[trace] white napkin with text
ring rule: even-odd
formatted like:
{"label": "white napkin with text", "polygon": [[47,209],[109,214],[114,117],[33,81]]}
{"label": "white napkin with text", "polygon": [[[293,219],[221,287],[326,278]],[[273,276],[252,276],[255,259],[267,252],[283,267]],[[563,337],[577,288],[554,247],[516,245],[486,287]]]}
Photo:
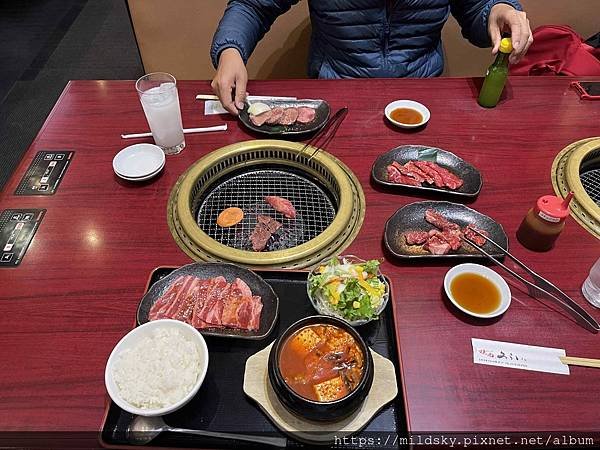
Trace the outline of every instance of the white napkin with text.
{"label": "white napkin with text", "polygon": [[472,338],[472,342],[474,363],[518,369],[568,375],[570,375],[569,366],[561,362],[559,356],[567,356],[564,349],[553,348],[534,346],[482,339]]}

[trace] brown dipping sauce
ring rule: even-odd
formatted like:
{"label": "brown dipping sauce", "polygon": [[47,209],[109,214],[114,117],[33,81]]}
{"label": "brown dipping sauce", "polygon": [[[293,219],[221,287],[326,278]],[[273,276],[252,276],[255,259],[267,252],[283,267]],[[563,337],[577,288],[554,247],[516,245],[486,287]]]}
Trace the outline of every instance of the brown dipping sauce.
{"label": "brown dipping sauce", "polygon": [[422,114],[416,110],[411,108],[396,108],[390,113],[390,117],[395,121],[401,123],[410,125],[414,125],[418,124],[422,122],[423,118]]}
{"label": "brown dipping sauce", "polygon": [[302,328],[289,337],[283,344],[279,358],[279,365],[280,371],[287,385],[299,395],[307,399],[320,402],[327,402],[340,399],[351,393],[358,385],[362,377],[364,369],[364,356],[357,342],[350,334],[338,327],[331,325],[311,325]]}
{"label": "brown dipping sauce", "polygon": [[500,307],[501,301],[501,294],[499,289],[492,281],[481,275],[474,273],[464,273],[455,277],[450,284],[450,291],[457,303],[465,309],[477,314],[488,314],[494,312]]}

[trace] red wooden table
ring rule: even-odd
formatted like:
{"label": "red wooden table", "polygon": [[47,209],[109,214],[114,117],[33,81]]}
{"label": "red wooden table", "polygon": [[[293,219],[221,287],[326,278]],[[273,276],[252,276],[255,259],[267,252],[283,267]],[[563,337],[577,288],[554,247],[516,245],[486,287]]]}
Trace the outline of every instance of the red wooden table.
{"label": "red wooden table", "polygon": [[[169,156],[163,174],[151,183],[140,185],[123,183],[112,173],[111,160],[119,149],[135,141],[121,141],[120,134],[148,129],[132,81],[75,81],[66,88],[29,151],[0,196],[0,208],[47,208],[47,213],[20,267],[0,270],[0,393],[0,430],[95,430],[99,426],[105,403],[104,366],[113,345],[132,327],[135,311],[150,271],[158,265],[183,265],[190,259],[175,245],[166,224],[166,202],[172,186],[190,164],[218,147],[253,138],[231,117],[203,116],[203,104],[194,99],[196,93],[210,93],[209,82],[181,82],[180,94],[185,128],[228,122],[229,132],[187,135],[187,148],[178,156]],[[579,290],[593,262],[600,256],[600,243],[570,218],[554,250],[543,255],[525,250],[513,237],[520,221],[539,195],[551,193],[550,168],[555,155],[572,141],[600,134],[600,102],[581,101],[569,87],[569,78],[512,78],[505,101],[490,111],[476,105],[476,80],[465,79],[316,81],[312,80],[250,82],[250,93],[327,99],[334,110],[347,105],[350,112],[327,149],[349,165],[363,185],[367,201],[366,219],[359,235],[348,251],[366,258],[383,258],[382,234],[385,221],[401,206],[420,199],[419,195],[396,195],[380,191],[370,183],[370,168],[377,155],[400,144],[427,144],[451,150],[478,167],[485,178],[482,193],[470,206],[497,219],[507,231],[514,254],[554,281],[600,321],[600,312],[588,306]],[[421,263],[386,260],[381,269],[393,279],[403,386],[410,431],[599,431],[600,379],[598,370],[572,367],[570,377],[472,364],[471,337],[564,348],[570,356],[600,357],[600,336],[587,332],[566,317],[513,288],[513,305],[499,321],[476,322],[455,311],[442,296],[442,279],[452,262]],[[43,149],[74,149],[76,154],[55,196],[21,197],[12,194],[35,153]],[[382,112],[389,100],[410,98],[427,104],[433,116],[422,131],[407,133],[386,125]]]}

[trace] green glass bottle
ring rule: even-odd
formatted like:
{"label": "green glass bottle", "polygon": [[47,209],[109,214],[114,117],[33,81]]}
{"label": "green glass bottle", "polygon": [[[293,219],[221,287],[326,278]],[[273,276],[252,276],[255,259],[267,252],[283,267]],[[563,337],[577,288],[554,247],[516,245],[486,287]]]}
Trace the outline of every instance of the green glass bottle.
{"label": "green glass bottle", "polygon": [[510,38],[502,38],[496,59],[492,65],[488,68],[484,82],[479,95],[478,101],[479,105],[488,108],[492,108],[496,106],[502,93],[508,74],[509,56],[512,51],[512,44]]}

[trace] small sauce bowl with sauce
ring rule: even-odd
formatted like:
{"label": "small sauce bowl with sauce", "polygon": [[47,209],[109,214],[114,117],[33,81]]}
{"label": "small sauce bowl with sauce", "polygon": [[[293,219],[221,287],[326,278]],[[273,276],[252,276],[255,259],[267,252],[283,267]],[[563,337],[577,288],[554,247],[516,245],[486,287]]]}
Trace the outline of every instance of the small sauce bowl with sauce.
{"label": "small sauce bowl with sauce", "polygon": [[430,110],[422,104],[418,102],[410,100],[397,100],[388,104],[385,109],[385,117],[393,124],[402,128],[416,128],[422,126],[430,120]]}
{"label": "small sauce bowl with sauce", "polygon": [[449,299],[456,307],[467,314],[479,318],[492,318],[503,314],[508,308],[511,302],[511,293],[508,285],[504,279],[494,271],[482,265],[466,263],[454,267],[447,272],[444,281],[444,288]]}

